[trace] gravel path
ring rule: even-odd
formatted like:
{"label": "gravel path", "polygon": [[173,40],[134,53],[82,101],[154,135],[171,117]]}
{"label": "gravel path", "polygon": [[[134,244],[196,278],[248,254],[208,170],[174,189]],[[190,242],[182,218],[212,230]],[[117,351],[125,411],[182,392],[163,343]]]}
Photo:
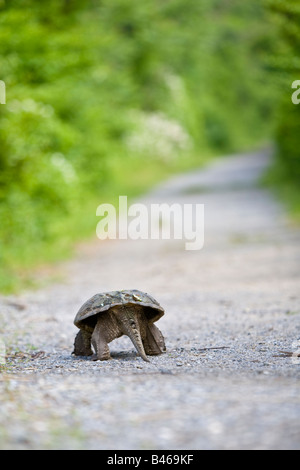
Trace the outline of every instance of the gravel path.
{"label": "gravel path", "polygon": [[[6,346],[6,362],[0,374],[0,449],[300,449],[300,358],[283,356],[280,351],[300,351],[300,321],[299,230],[290,224],[283,210],[267,191],[259,186],[259,177],[269,162],[268,154],[258,153],[219,159],[203,170],[176,177],[159,187],[141,201],[145,203],[205,203],[205,245],[201,251],[184,251],[184,241],[95,241],[81,246],[75,259],[58,267],[61,281],[34,292],[0,298],[0,362],[1,344]],[[166,308],[166,314],[157,324],[166,337],[167,353],[146,363],[137,356],[128,338],[121,338],[110,344],[113,360],[106,362],[96,362],[71,356],[76,329],[73,325],[73,319],[81,304],[96,292],[135,288],[151,293]]]}

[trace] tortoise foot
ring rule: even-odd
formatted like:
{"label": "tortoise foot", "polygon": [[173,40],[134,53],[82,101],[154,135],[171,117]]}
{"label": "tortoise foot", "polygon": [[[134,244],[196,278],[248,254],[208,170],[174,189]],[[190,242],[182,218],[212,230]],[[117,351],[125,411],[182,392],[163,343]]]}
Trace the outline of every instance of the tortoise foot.
{"label": "tortoise foot", "polygon": [[98,355],[97,354],[93,354],[91,358],[92,361],[104,361],[112,359],[110,355],[105,355],[98,357]]}

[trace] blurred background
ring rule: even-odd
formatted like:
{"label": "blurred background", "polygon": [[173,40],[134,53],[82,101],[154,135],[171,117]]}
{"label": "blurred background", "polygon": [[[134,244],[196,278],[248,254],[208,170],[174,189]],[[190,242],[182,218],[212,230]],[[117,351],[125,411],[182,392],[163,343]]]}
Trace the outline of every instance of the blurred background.
{"label": "blurred background", "polygon": [[300,106],[292,103],[292,83],[300,78],[300,0],[253,0],[247,3],[236,0],[84,0],[50,0],[46,3],[35,0],[0,0],[0,79],[6,84],[6,104],[0,107],[0,292],[9,293],[21,287],[33,285],[32,271],[37,265],[62,259],[70,255],[74,243],[96,233],[96,208],[100,203],[117,201],[119,195],[137,196],[171,174],[203,165],[213,158],[272,145],[274,149],[274,163],[263,183],[275,188],[293,216],[300,218]]}

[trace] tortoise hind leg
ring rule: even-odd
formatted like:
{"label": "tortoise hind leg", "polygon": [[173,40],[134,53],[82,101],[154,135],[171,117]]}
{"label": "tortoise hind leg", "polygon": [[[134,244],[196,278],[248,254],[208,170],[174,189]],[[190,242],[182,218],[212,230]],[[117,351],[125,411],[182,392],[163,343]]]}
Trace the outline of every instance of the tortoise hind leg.
{"label": "tortoise hind leg", "polygon": [[84,330],[80,330],[77,334],[75,338],[74,345],[74,350],[72,354],[76,355],[77,356],[89,356],[93,354],[91,347],[91,333],[88,332]]}
{"label": "tortoise hind leg", "polygon": [[111,359],[108,343],[112,339],[118,336],[113,334],[113,338],[108,338],[106,333],[107,320],[107,316],[103,315],[99,316],[98,320],[93,332],[91,339],[92,343],[95,353],[92,358],[94,361],[101,360],[99,361],[107,360]]}
{"label": "tortoise hind leg", "polygon": [[165,341],[163,336],[161,332],[156,325],[149,323],[151,324],[148,323],[146,328],[145,337],[143,340],[144,348],[147,355],[157,355],[161,354],[166,351]]}

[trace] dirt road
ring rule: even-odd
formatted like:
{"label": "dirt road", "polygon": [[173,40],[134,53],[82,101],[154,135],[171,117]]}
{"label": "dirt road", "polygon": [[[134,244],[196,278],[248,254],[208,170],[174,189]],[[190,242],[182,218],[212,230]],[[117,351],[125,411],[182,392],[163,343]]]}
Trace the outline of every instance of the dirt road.
{"label": "dirt road", "polygon": [[[300,358],[295,356],[300,347],[300,295],[299,230],[290,224],[282,208],[267,190],[260,188],[259,179],[270,159],[266,153],[258,153],[219,159],[205,169],[173,178],[139,201],[145,203],[197,203],[205,205],[205,244],[201,251],[185,251],[184,240],[95,241],[81,248],[76,258],[61,267],[62,281],[35,292],[28,292],[19,296],[0,299],[0,334],[8,356],[0,377],[0,448],[31,449],[300,449]],[[167,310],[158,325],[166,337],[167,351],[163,356],[152,357],[150,364],[137,357],[129,338],[121,338],[110,344],[113,360],[106,362],[96,362],[71,356],[76,329],[72,322],[77,311],[84,301],[97,292],[135,288],[151,293]],[[281,357],[282,350],[294,353],[292,357]]]}

